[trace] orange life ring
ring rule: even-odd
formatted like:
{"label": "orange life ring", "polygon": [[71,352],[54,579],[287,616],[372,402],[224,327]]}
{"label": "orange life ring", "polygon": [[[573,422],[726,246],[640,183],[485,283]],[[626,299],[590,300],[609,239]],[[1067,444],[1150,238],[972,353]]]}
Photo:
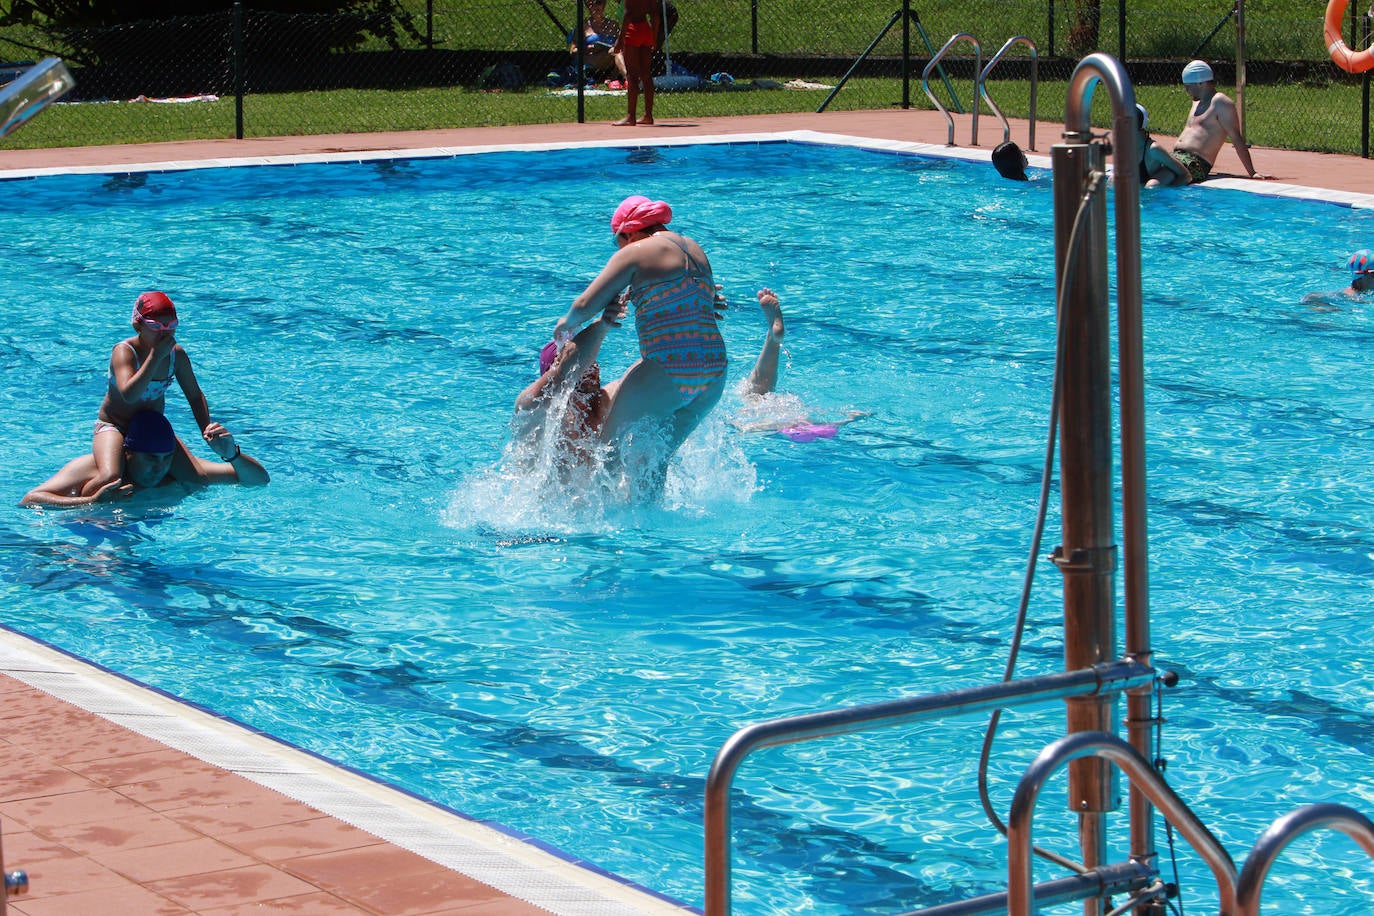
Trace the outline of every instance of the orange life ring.
{"label": "orange life ring", "polygon": [[1324,38],[1329,53],[1336,65],[1341,69],[1351,73],[1361,73],[1374,69],[1374,50],[1368,49],[1358,52],[1354,51],[1346,45],[1342,37],[1342,22],[1349,0],[1329,0],[1326,10],[1324,25]]}

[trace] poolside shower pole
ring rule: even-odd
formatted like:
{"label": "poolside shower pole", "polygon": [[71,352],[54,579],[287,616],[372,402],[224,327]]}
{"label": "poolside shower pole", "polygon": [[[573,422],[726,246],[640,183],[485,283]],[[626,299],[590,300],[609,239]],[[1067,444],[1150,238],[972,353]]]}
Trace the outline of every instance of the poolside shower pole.
{"label": "poolside shower pole", "polygon": [[[1113,577],[1116,557],[1113,541],[1110,366],[1105,194],[1088,189],[1105,167],[1102,145],[1066,135],[1066,142],[1053,147],[1056,264],[1061,314],[1059,366],[1062,540],[1053,557],[1063,576],[1065,669],[1080,670],[1110,661],[1114,656]],[[1112,772],[1106,761],[1085,758],[1069,764],[1069,805],[1078,814],[1082,861],[1090,869],[1106,864],[1105,812],[1115,807]],[[1094,696],[1066,700],[1068,733],[1090,731],[1115,733],[1111,699]],[[1085,915],[1095,912],[1095,901],[1085,903]]]}
{"label": "poolside shower pole", "polygon": [[[1079,202],[1101,162],[1103,144],[1092,140],[1090,116],[1092,88],[1101,80],[1111,95],[1116,244],[1119,402],[1121,438],[1121,524],[1124,560],[1125,655],[1146,667],[1151,664],[1146,530],[1139,152],[1134,90],[1121,62],[1098,52],[1083,59],[1072,74],[1066,99],[1064,145],[1055,147],[1056,258],[1065,282],[1070,284],[1062,320],[1068,333],[1062,348],[1062,419],[1064,543],[1059,557],[1065,578],[1066,665],[1096,664],[1107,659],[1091,657],[1098,651],[1114,658],[1110,586],[1116,550],[1109,547],[1111,505],[1109,375],[1105,347],[1107,303],[1105,194],[1100,187],[1077,234],[1085,236],[1070,252],[1068,243]],[[1130,794],[1130,859],[1151,869],[1157,868],[1152,803],[1134,784]],[[1146,759],[1152,759],[1150,740],[1154,726],[1150,687],[1127,691],[1127,728],[1130,745]],[[1109,774],[1074,769],[1070,769],[1071,803],[1086,810],[1106,810],[1116,802]],[[1101,840],[1101,815],[1084,819],[1080,832],[1085,858]],[[1109,702],[1097,706],[1102,730],[1115,735]],[[1090,720],[1092,711],[1069,708],[1071,732]],[[1070,587],[1075,579],[1093,577],[1093,586]],[[1078,501],[1089,494],[1094,503],[1084,506]],[[1079,384],[1092,388],[1091,393],[1074,390]],[[1080,546],[1071,535],[1087,538]],[[1075,632],[1081,625],[1092,633]]]}

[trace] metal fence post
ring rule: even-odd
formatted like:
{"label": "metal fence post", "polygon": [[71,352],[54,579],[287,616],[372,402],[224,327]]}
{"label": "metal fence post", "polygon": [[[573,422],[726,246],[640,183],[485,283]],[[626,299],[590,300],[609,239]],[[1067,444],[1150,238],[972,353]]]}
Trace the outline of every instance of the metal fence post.
{"label": "metal fence post", "polygon": [[758,29],[758,0],[751,0],[751,53],[757,55],[759,52]]}
{"label": "metal fence post", "polygon": [[1124,66],[1127,60],[1127,0],[1118,0],[1118,29],[1119,45],[1118,58]]}
{"label": "metal fence post", "polygon": [[[1365,70],[1362,80],[1361,157],[1370,159],[1370,72]],[[1363,20],[1363,42],[1359,47],[1367,47],[1370,40],[1370,18],[1367,14]]]}
{"label": "metal fence post", "polygon": [[577,123],[581,124],[586,122],[585,105],[586,73],[584,60],[585,30],[585,10],[583,0],[577,0],[576,7],[576,21],[573,35],[576,42],[576,52],[574,60],[575,75],[577,91],[576,97]]}
{"label": "metal fence post", "polygon": [[[902,94],[901,107],[904,111],[910,108],[910,25],[911,15],[910,0],[903,0],[902,13],[903,17],[902,28],[902,59],[901,66]],[[977,106],[977,98],[975,94],[974,102],[975,110]]]}
{"label": "metal fence post", "polygon": [[243,97],[244,93],[243,64],[243,8],[240,0],[236,0],[233,6],[232,32],[233,89],[235,97],[235,139],[244,139]]}
{"label": "metal fence post", "polygon": [[1047,52],[1050,57],[1053,57],[1055,53],[1054,41],[1055,37],[1055,13],[1054,0],[1048,0],[1048,31]]}

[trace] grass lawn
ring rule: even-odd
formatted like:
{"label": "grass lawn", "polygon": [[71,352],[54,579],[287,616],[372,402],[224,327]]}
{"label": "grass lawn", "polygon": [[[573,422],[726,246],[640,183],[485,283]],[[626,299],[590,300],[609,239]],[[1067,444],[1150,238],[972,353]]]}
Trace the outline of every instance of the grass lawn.
{"label": "grass lawn", "polygon": [[[576,98],[556,96],[541,88],[496,93],[463,88],[400,91],[362,90],[250,95],[243,102],[247,136],[412,130],[455,127],[571,122],[576,118]],[[233,99],[214,102],[163,104],[120,102],[55,106],[0,143],[0,148],[39,148],[233,137],[235,118]],[[1346,113],[1359,110],[1359,86],[1334,84],[1323,87],[1292,85],[1247,87],[1247,135],[1255,145],[1308,150],[1358,151],[1360,122]],[[660,113],[666,117],[696,117],[815,111],[829,93],[823,90],[759,90],[743,92],[681,92],[661,96]],[[827,110],[889,108],[901,100],[902,87],[899,79],[854,79],[839,92]],[[1149,109],[1154,131],[1176,135],[1187,109],[1187,98],[1177,86],[1137,85],[1137,99]],[[1007,117],[1029,117],[1029,83],[989,80],[989,92]],[[1062,124],[1066,82],[1040,82],[1037,95],[1038,122]],[[588,121],[614,120],[624,114],[623,96],[588,96],[584,102]],[[1107,94],[1094,92],[1094,122],[1108,126]],[[967,111],[973,92],[972,81],[953,79],[952,84]],[[913,107],[932,109],[917,77],[910,86]],[[934,79],[931,85],[947,106],[950,100]],[[983,110],[990,132],[997,126],[986,105]]]}
{"label": "grass lawn", "polygon": [[[576,101],[536,87],[493,94],[468,87],[405,90],[346,90],[247,95],[244,102],[245,135],[264,136],[565,122],[576,118]],[[684,51],[774,55],[827,55],[846,63],[866,48],[900,5],[892,0],[858,0],[822,15],[811,0],[759,0],[756,32],[749,0],[675,0],[683,15],[671,41]],[[0,143],[0,148],[32,148],[232,137],[236,125],[232,98],[214,102],[171,105],[121,102],[59,105]],[[1361,100],[1357,80],[1249,84],[1245,91],[1247,135],[1258,146],[1359,153]],[[411,14],[410,27],[441,49],[546,50],[562,42],[554,17],[565,26],[576,20],[574,0],[434,0],[431,28],[424,0],[403,0]],[[1128,57],[1159,55],[1170,72],[1203,41],[1213,61],[1234,54],[1235,28],[1228,18],[1232,0],[1186,5],[1179,0],[1133,0],[1128,8]],[[912,4],[933,46],[974,23],[988,59],[1010,35],[1025,34],[1046,50],[1050,0],[994,5],[988,0]],[[1249,0],[1247,14],[1250,59],[1266,53],[1287,60],[1325,60],[1320,38],[1320,9],[1292,0]],[[679,92],[661,105],[665,117],[690,117],[815,111],[828,94],[824,91]],[[1177,133],[1188,101],[1171,77],[1139,83],[1135,89],[1159,133]],[[887,108],[901,100],[900,79],[869,77],[851,80],[829,105],[831,110]],[[1068,62],[1040,69],[1037,115],[1043,123],[1062,122]],[[1024,80],[991,80],[990,92],[1008,117],[1029,116],[1029,83]],[[44,43],[30,27],[8,27],[0,32],[0,58],[37,57],[22,45]],[[621,97],[588,97],[587,120],[611,120],[624,113]],[[1103,6],[1099,47],[1116,53],[1116,6]],[[1074,3],[1054,0],[1058,53],[1063,54]],[[900,53],[900,30],[894,27],[873,53],[890,55]],[[918,70],[910,84],[912,105],[932,108],[921,89]],[[969,80],[953,82],[966,111],[974,94]],[[912,33],[912,51],[918,69],[927,55],[921,35]],[[280,28],[309,28],[318,19],[286,16]],[[1105,127],[1106,92],[1097,92],[1094,118]],[[834,85],[836,78],[797,71],[797,78]],[[955,48],[955,56],[969,57],[967,45]],[[1013,49],[1011,58],[1027,56],[1024,46]]]}

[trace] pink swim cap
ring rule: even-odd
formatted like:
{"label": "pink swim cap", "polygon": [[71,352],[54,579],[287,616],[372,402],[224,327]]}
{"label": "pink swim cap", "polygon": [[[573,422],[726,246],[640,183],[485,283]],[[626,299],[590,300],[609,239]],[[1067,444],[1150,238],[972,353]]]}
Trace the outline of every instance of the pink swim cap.
{"label": "pink swim cap", "polygon": [[539,363],[540,375],[548,372],[554,362],[558,352],[557,344],[553,341],[550,341],[541,349],[539,357]]}
{"label": "pink swim cap", "polygon": [[611,227],[614,233],[632,233],[652,226],[668,224],[672,218],[671,208],[665,201],[652,201],[645,197],[636,195],[626,198],[617,208],[611,219]]}

